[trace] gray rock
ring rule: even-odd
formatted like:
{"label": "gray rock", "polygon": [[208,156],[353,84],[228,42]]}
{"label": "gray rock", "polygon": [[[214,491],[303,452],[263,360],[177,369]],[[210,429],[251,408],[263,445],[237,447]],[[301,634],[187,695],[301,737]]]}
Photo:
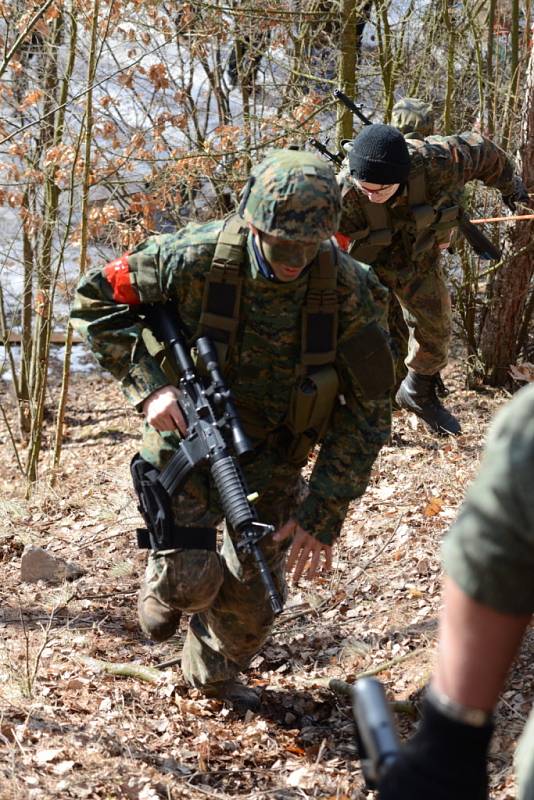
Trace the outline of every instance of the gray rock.
{"label": "gray rock", "polygon": [[21,581],[28,583],[33,583],[41,580],[47,583],[54,584],[58,584],[64,581],[71,581],[82,576],[85,572],[82,568],[61,558],[54,556],[42,548],[37,546],[29,545],[24,550],[21,560]]}

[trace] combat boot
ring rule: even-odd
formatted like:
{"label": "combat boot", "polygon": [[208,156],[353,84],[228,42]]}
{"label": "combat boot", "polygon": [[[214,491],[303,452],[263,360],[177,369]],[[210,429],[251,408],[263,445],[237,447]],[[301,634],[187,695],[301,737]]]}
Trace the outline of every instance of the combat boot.
{"label": "combat boot", "polygon": [[461,433],[461,427],[459,421],[443,405],[440,401],[436,391],[439,379],[439,374],[429,375],[423,375],[408,369],[408,374],[401,384],[395,396],[395,401],[399,407],[414,413],[425,422],[432,431],[441,434],[447,434],[456,435]]}
{"label": "combat boot", "polygon": [[260,708],[261,702],[258,692],[252,688],[247,686],[236,679],[230,679],[225,681],[209,684],[199,688],[206,697],[219,699],[230,704],[236,712],[243,715],[248,711],[257,712]]}
{"label": "combat boot", "polygon": [[146,636],[157,642],[162,642],[170,638],[177,630],[181,617],[181,611],[171,607],[165,603],[155,595],[145,581],[141,586],[138,597],[138,616],[140,627]]}

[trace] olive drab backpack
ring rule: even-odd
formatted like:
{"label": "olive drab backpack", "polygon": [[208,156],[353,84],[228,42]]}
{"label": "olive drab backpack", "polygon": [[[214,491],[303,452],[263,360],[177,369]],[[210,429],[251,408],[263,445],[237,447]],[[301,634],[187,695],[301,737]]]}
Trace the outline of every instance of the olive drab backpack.
{"label": "olive drab backpack", "polygon": [[[312,447],[324,434],[338,393],[339,381],[337,372],[333,365],[336,357],[338,317],[337,266],[337,248],[331,243],[322,245],[317,258],[311,268],[305,304],[303,308],[300,358],[295,371],[295,384],[284,426],[292,436],[289,445],[290,457],[296,462],[304,461]],[[206,279],[197,335],[209,335],[217,349],[220,363],[224,370],[235,342],[239,323],[248,227],[239,215],[231,215],[226,221],[218,237],[210,270]],[[247,433],[254,437],[265,439],[266,430],[255,428],[252,420],[243,420]]]}
{"label": "olive drab backpack", "polygon": [[410,147],[411,165],[407,189],[407,206],[408,216],[407,223],[395,224],[387,204],[373,203],[362,195],[361,206],[366,217],[367,227],[351,237],[354,241],[349,251],[352,257],[365,263],[372,264],[384,248],[391,245],[396,227],[402,227],[406,247],[412,258],[416,259],[431,249],[434,245],[448,242],[452,231],[458,224],[460,209],[459,205],[445,206],[436,208],[429,203],[427,190],[423,157],[416,150],[420,143],[412,142]]}

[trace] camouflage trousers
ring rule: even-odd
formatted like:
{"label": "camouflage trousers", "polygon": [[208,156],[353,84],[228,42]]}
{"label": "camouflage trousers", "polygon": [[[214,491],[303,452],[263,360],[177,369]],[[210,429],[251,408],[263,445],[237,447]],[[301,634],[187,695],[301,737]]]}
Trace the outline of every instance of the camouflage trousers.
{"label": "camouflage trousers", "polygon": [[[269,636],[274,619],[267,595],[254,559],[236,550],[234,531],[225,525],[221,549],[216,553],[204,550],[190,550],[154,551],[149,554],[145,580],[151,592],[166,605],[192,614],[182,654],[182,668],[185,681],[192,686],[200,687],[232,678],[245,669]],[[306,489],[298,467],[287,464],[282,452],[273,447],[263,446],[242,466],[249,490],[260,493],[256,508],[260,522],[271,524],[277,529],[290,518]],[[172,499],[174,521],[180,527],[215,527],[223,522],[223,513],[215,487],[207,469],[197,469],[188,478],[185,485]],[[141,456],[156,467],[163,468],[174,452],[179,440],[174,433],[159,433],[146,424]],[[282,597],[286,598],[285,563],[289,542],[277,543],[268,535],[260,544],[276,586]]]}
{"label": "camouflage trousers", "polygon": [[393,349],[396,354],[397,381],[402,380],[408,367],[419,374],[432,375],[441,370],[447,364],[451,330],[451,307],[450,296],[439,260],[439,251],[436,250],[414,263],[401,263],[393,257],[390,263],[373,267],[381,282],[389,288],[394,297],[390,304],[388,320]]}
{"label": "camouflage trousers", "polygon": [[519,741],[515,756],[515,765],[516,769],[518,790],[517,795],[517,800],[534,800],[534,709],[530,715],[524,730]]}

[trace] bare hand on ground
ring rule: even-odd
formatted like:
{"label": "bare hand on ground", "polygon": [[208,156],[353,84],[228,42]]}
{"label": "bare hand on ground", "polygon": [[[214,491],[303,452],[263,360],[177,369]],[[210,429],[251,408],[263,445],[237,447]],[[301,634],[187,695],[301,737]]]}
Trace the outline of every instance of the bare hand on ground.
{"label": "bare hand on ground", "polygon": [[330,570],[332,565],[332,547],[319,541],[304,530],[293,520],[288,520],[273,536],[274,541],[282,541],[293,535],[293,542],[287,559],[286,570],[290,574],[293,570],[293,583],[297,585],[307,565],[305,578],[312,579],[321,572]]}

